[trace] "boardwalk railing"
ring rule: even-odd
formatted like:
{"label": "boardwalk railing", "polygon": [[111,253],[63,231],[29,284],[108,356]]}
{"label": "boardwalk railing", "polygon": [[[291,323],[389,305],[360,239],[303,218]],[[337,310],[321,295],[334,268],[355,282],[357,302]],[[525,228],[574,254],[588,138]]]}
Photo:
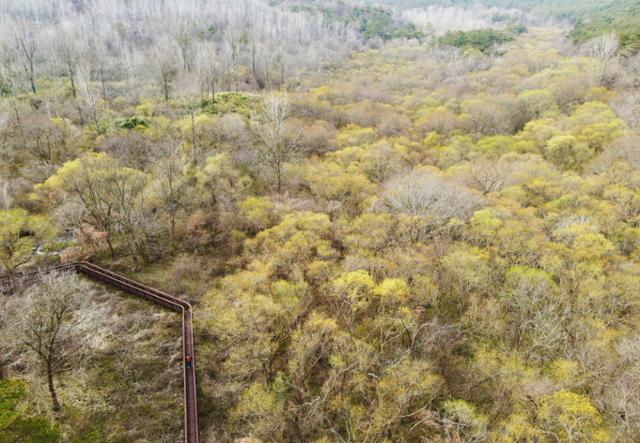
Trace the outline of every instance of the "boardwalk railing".
{"label": "boardwalk railing", "polygon": [[[182,314],[183,371],[184,419],[185,443],[199,443],[197,411],[195,359],[191,305],[186,301],[161,291],[144,285],[121,275],[87,262],[78,262],[62,265],[54,266],[35,271],[14,273],[10,276],[0,277],[0,293],[9,293],[14,291],[22,285],[28,285],[39,281],[43,275],[55,272],[73,271],[82,274],[133,295],[144,298],[156,304]],[[194,357],[192,363],[188,369],[183,358],[188,352]]]}

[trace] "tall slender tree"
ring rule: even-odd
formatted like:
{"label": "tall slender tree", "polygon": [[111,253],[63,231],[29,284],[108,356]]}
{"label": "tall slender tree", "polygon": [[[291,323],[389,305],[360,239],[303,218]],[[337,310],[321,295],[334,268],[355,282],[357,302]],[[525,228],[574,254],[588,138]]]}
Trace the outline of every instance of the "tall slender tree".
{"label": "tall slender tree", "polygon": [[299,130],[289,121],[290,111],[290,106],[287,94],[271,93],[264,98],[261,105],[260,113],[254,117],[253,126],[259,140],[257,155],[260,162],[270,169],[275,179],[277,192],[282,193],[282,188],[284,172],[284,164],[292,158],[298,150]]}

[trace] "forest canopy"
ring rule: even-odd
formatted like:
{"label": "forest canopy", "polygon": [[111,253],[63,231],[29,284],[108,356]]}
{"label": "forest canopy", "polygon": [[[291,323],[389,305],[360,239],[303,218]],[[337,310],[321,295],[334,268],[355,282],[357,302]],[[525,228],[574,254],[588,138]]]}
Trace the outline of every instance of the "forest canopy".
{"label": "forest canopy", "polygon": [[[200,429],[202,442],[632,442],[640,440],[640,150],[640,60],[634,41],[637,12],[633,2],[485,1],[479,3],[409,0],[401,2],[283,1],[24,1],[0,1],[0,275],[11,279],[32,267],[89,260],[193,302]],[[57,275],[0,299],[0,376],[0,435],[19,441],[178,441],[181,437],[181,356],[175,318],[75,276]],[[66,334],[53,337],[46,353],[36,346],[50,323]]]}

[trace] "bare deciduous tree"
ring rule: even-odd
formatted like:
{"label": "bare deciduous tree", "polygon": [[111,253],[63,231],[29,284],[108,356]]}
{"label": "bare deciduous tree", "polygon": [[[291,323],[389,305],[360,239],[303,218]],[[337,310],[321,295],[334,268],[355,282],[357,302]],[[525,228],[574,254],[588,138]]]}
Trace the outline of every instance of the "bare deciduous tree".
{"label": "bare deciduous tree", "polygon": [[178,141],[172,140],[161,149],[163,155],[157,162],[157,183],[162,202],[162,208],[169,218],[170,227],[171,247],[175,250],[176,224],[177,213],[183,208],[185,197],[184,193],[186,184],[182,175],[182,163],[178,149]]}
{"label": "bare deciduous tree", "polygon": [[240,32],[237,28],[232,26],[228,28],[225,35],[230,51],[232,67],[232,75],[234,82],[235,88],[235,92],[239,92],[240,72],[241,68],[240,56],[241,46],[240,42],[241,38]]}
{"label": "bare deciduous tree", "polygon": [[298,149],[299,129],[290,123],[288,119],[290,112],[290,108],[287,94],[271,93],[263,99],[260,114],[254,118],[252,123],[260,142],[258,149],[258,155],[259,161],[271,169],[275,177],[278,194],[282,191],[283,170],[284,164],[292,158]]}
{"label": "bare deciduous tree", "polygon": [[78,40],[65,26],[61,26],[56,30],[55,41],[55,48],[56,55],[59,61],[63,66],[69,79],[73,97],[77,97],[76,79],[76,75],[81,56],[81,52],[78,46]]}
{"label": "bare deciduous tree", "polygon": [[182,61],[182,69],[185,73],[190,70],[192,64],[191,60],[192,44],[192,30],[193,24],[188,22],[185,20],[181,20],[176,24],[175,29],[172,33],[179,48]]}
{"label": "bare deciduous tree", "polygon": [[88,341],[92,330],[77,312],[87,303],[88,286],[74,274],[53,274],[42,277],[42,282],[28,290],[24,307],[18,311],[18,321],[16,325],[15,332],[23,345],[34,353],[47,377],[47,382],[54,411],[60,411],[61,407],[55,385],[55,376],[72,370],[78,366],[88,354]]}
{"label": "bare deciduous tree", "polygon": [[586,44],[586,51],[588,55],[606,62],[614,58],[617,54],[619,43],[617,33],[613,32],[597,37]]}
{"label": "bare deciduous tree", "polygon": [[429,216],[441,221],[445,221],[451,218],[467,219],[482,203],[482,199],[469,190],[454,183],[447,181],[434,170],[425,169],[414,171],[407,175],[393,180],[387,183],[383,199],[384,207],[391,212],[417,216]]}
{"label": "bare deciduous tree", "polygon": [[611,105],[616,112],[618,116],[622,118],[630,126],[635,129],[640,129],[640,94],[631,92],[629,92],[617,98]]}
{"label": "bare deciduous tree", "polygon": [[13,33],[13,36],[16,54],[21,61],[22,66],[29,81],[32,92],[36,93],[35,77],[36,55],[38,51],[39,43],[36,24],[23,21],[16,23]]}
{"label": "bare deciduous tree", "polygon": [[173,84],[178,74],[177,61],[170,44],[165,45],[161,44],[156,49],[156,58],[158,79],[159,79],[163,96],[166,102],[169,101],[173,86]]}
{"label": "bare deciduous tree", "polygon": [[472,189],[476,189],[484,195],[501,190],[504,185],[506,177],[510,175],[511,171],[510,164],[504,161],[494,161],[487,159],[481,158],[473,161],[469,166],[468,170],[464,171],[458,179],[460,183]]}
{"label": "bare deciduous tree", "polygon": [[17,96],[18,94],[18,67],[13,63],[9,62],[0,66],[0,77],[2,78],[3,82],[8,88],[10,92],[10,99],[11,107],[13,111],[15,120],[15,124],[19,133],[23,143],[25,142],[24,127],[22,121],[22,116],[18,104]]}
{"label": "bare deciduous tree", "polygon": [[215,102],[215,97],[219,74],[219,69],[215,44],[206,42],[201,44],[197,47],[196,58],[196,63],[200,84],[200,90],[201,96],[205,96]]}
{"label": "bare deciduous tree", "polygon": [[[114,81],[114,90],[125,84],[129,94],[136,94],[148,83],[150,71],[157,81],[158,91],[166,96],[173,83],[193,74],[198,66],[198,46],[205,45],[214,48],[216,64],[216,88],[225,83],[227,89],[236,91],[282,85],[294,78],[298,69],[317,70],[326,63],[343,59],[351,48],[362,47],[363,41],[354,26],[329,22],[316,12],[302,10],[292,11],[262,0],[202,2],[198,0],[170,1],[154,6],[141,0],[101,0],[90,2],[44,0],[34,4],[7,3],[0,19],[3,23],[21,22],[15,17],[29,17],[25,26],[12,26],[21,32],[8,31],[5,40],[16,58],[20,60],[21,78],[25,72],[35,90],[37,75],[53,74],[53,70],[62,67],[70,79],[72,93],[77,91],[73,48],[79,49],[84,58],[91,58],[91,67],[96,81],[100,81],[102,98],[107,99],[107,86]],[[174,55],[174,65],[161,64],[162,72],[158,74],[159,56]],[[208,76],[209,89],[213,90],[212,77]],[[52,51],[53,58],[45,52],[49,47]],[[51,42],[45,42],[44,36],[51,37]]]}
{"label": "bare deciduous tree", "polygon": [[91,82],[90,71],[88,67],[82,67],[77,70],[78,88],[82,100],[94,126],[96,133],[100,133],[100,127],[98,113],[98,107],[100,98],[100,94]]}

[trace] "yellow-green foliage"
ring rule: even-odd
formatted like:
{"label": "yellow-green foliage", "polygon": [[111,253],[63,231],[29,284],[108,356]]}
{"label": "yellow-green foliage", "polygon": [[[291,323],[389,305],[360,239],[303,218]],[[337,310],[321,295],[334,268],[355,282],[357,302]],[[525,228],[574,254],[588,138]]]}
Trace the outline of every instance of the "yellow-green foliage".
{"label": "yellow-green foliage", "polygon": [[271,438],[280,435],[285,424],[283,418],[283,408],[282,401],[278,401],[276,393],[266,390],[261,383],[255,382],[248,389],[244,391],[237,405],[233,410],[231,414],[234,421],[236,421],[241,429],[249,429],[253,435],[264,438]]}
{"label": "yellow-green foliage", "polygon": [[238,207],[246,221],[254,230],[259,231],[269,227],[272,223],[275,217],[275,212],[273,203],[268,198],[251,196],[238,203]]}
{"label": "yellow-green foliage", "polygon": [[609,434],[603,424],[601,416],[586,396],[562,390],[554,393],[544,398],[539,408],[538,415],[542,428],[545,432],[555,436],[556,440],[560,442],[604,442],[609,441]]}
{"label": "yellow-green foliage", "polygon": [[[136,104],[112,103],[113,121],[134,115],[149,123],[147,129],[107,128],[99,135],[70,119],[43,119],[75,142],[67,158],[44,166],[33,154],[20,156],[40,176],[30,199],[20,194],[14,209],[0,210],[5,271],[30,258],[39,237],[19,235],[22,230],[43,231],[49,217],[80,241],[93,233],[114,243],[114,257],[135,256],[142,244],[170,263],[177,252],[172,280],[188,280],[196,286],[199,372],[205,402],[216,405],[201,417],[209,440],[413,442],[575,442],[640,441],[640,401],[637,326],[640,322],[640,163],[632,61],[609,61],[568,51],[562,30],[533,27],[492,57],[475,51],[459,52],[408,42],[359,52],[327,74],[300,77],[289,99],[288,135],[272,148],[292,150],[287,159],[266,155],[252,116],[260,112],[259,96],[223,92],[192,114],[192,107],[146,99]],[[284,178],[276,191],[268,163],[280,162]],[[3,165],[1,172],[19,170],[26,176],[24,165]],[[118,199],[120,188],[131,191],[132,199]],[[176,242],[168,248],[170,228],[176,228]]]}
{"label": "yellow-green foliage", "polygon": [[562,169],[570,169],[581,170],[584,163],[589,159],[593,152],[586,143],[580,143],[576,137],[572,135],[556,135],[549,140],[545,149],[545,157]]}
{"label": "yellow-green foliage", "polygon": [[[252,374],[257,378],[236,390],[233,423],[242,429],[282,439],[281,414],[296,418],[303,441],[331,441],[321,420],[331,421],[334,431],[358,441],[416,441],[447,436],[457,441],[610,441],[616,406],[610,395],[590,388],[602,377],[624,383],[604,361],[619,358],[616,347],[634,328],[608,325],[637,321],[640,303],[625,287],[637,288],[638,220],[640,177],[626,154],[616,157],[626,172],[592,173],[612,144],[630,131],[609,106],[617,92],[592,83],[585,71],[597,69],[599,62],[587,57],[569,58],[548,46],[559,34],[537,32],[514,42],[503,62],[458,74],[465,87],[456,89],[429,76],[442,66],[413,47],[386,48],[357,55],[331,78],[296,95],[296,104],[330,122],[329,112],[339,112],[341,125],[333,137],[330,152],[291,162],[289,192],[301,199],[284,205],[266,197],[250,197],[237,204],[248,229],[258,234],[244,242],[243,269],[220,280],[205,302],[211,316],[205,328],[221,339],[220,350],[231,349],[221,366],[225,377],[240,381]],[[464,217],[451,217],[436,225],[424,222],[460,203],[450,196],[437,210],[430,207],[449,189],[473,199],[485,198]],[[378,113],[408,118],[411,126],[391,136]],[[427,193],[408,171],[428,171],[442,180],[430,182]],[[292,388],[282,393],[291,403],[283,410],[275,394],[283,372]],[[623,440],[639,431],[626,428],[616,434]],[[256,410],[264,419],[247,418],[244,428],[239,422]],[[370,98],[382,90],[384,105]],[[295,210],[297,205],[314,208],[312,213]],[[583,352],[599,356],[588,362]]]}
{"label": "yellow-green foliage", "polygon": [[481,440],[486,438],[486,434],[487,418],[483,415],[478,413],[472,405],[463,400],[448,400],[443,403],[444,416],[451,422],[451,426],[453,433],[458,439],[469,440]]}
{"label": "yellow-green foliage", "polygon": [[373,128],[364,128],[354,124],[349,124],[342,129],[336,136],[336,143],[340,146],[352,146],[371,142],[375,140],[376,136],[375,132]]}
{"label": "yellow-green foliage", "polygon": [[19,266],[29,262],[34,253],[34,248],[41,245],[55,234],[55,230],[46,217],[38,215],[33,215],[22,209],[8,209],[4,210],[0,210],[0,262],[4,272],[12,272]]}

